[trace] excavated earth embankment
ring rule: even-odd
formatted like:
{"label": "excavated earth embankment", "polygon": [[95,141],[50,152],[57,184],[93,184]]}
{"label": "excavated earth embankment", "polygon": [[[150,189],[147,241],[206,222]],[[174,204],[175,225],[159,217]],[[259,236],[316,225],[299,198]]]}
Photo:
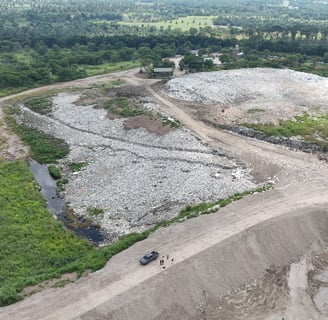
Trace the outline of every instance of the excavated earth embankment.
{"label": "excavated earth embankment", "polygon": [[[79,318],[85,320],[102,319],[110,315],[111,319],[198,319],[264,319],[277,312],[283,315],[288,313],[293,301],[291,292],[293,284],[288,284],[290,273],[289,264],[296,261],[306,254],[312,258],[313,264],[316,257],[322,264],[315,266],[311,266],[312,273],[319,274],[328,266],[328,255],[319,255],[313,252],[323,252],[328,243],[328,216],[325,204],[311,206],[305,210],[300,208],[260,223],[211,246],[185,259],[182,263],[166,262],[169,270],[153,277],[112,300],[107,301]],[[317,309],[310,298],[304,306],[298,306],[298,312],[292,312],[291,317],[287,319],[326,319]],[[224,227],[218,227],[217,233],[225,232]],[[311,280],[306,273],[306,280],[311,287]],[[323,288],[327,288],[328,283],[321,283]],[[306,310],[304,318],[301,313]]]}
{"label": "excavated earth embankment", "polygon": [[[327,196],[317,187],[313,186],[318,192],[316,196],[311,196],[311,192],[305,186],[289,196],[280,190],[272,190],[267,193],[253,195],[222,209],[218,214],[202,216],[158,231],[145,241],[138,243],[110,260],[105,268],[64,288],[50,289],[36,294],[13,306],[3,308],[0,312],[2,319],[78,319],[82,320],[108,319],[133,320],[146,319],[259,319],[312,319],[326,319],[328,314],[322,306],[328,285],[328,281],[316,281],[319,276],[322,280],[328,267],[328,229]],[[165,257],[164,269],[157,261],[145,267],[139,265],[136,256],[140,256],[148,248],[155,248]],[[304,201],[299,197],[304,194]]]}

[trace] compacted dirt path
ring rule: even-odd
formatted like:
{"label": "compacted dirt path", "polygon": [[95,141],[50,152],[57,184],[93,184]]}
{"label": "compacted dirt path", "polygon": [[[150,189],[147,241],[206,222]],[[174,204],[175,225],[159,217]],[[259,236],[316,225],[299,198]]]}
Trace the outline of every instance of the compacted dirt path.
{"label": "compacted dirt path", "polygon": [[[1,320],[76,319],[248,319],[263,319],[271,313],[266,309],[259,317],[248,314],[224,313],[231,312],[231,308],[225,309],[221,306],[216,309],[210,308],[218,303],[218,297],[229,294],[244,284],[256,279],[271,266],[289,265],[292,259],[297,259],[308,251],[313,244],[317,244],[315,248],[320,251],[326,246],[324,239],[328,238],[328,179],[327,164],[319,160],[313,155],[290,150],[283,147],[254,140],[212,128],[193,118],[183,106],[151,87],[151,81],[134,77],[134,70],[31,90],[29,93],[66,86],[81,85],[118,78],[124,79],[132,85],[146,84],[148,92],[158,103],[161,109],[176,118],[186,127],[214,148],[223,150],[252,168],[255,177],[260,181],[273,180],[277,187],[265,193],[255,194],[232,204],[220,210],[218,214],[206,215],[164,228],[151,235],[147,240],[138,243],[111,259],[103,269],[80,279],[76,282],[63,288],[49,289],[31,296],[16,304],[0,309]],[[147,266],[139,266],[138,258],[150,249],[158,250],[165,260],[164,269],[157,261]],[[288,319],[298,319],[298,309],[296,305],[288,309]],[[281,315],[286,305],[275,305],[273,313]],[[18,94],[8,98],[0,99],[1,104],[22,94]],[[289,300],[292,305],[300,300],[293,298]],[[326,319],[318,314],[317,319]],[[313,306],[312,313],[318,313]]]}

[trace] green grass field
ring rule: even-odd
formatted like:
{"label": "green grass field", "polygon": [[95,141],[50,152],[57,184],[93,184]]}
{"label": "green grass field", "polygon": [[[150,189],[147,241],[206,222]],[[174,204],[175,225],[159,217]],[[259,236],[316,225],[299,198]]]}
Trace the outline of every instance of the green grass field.
{"label": "green grass field", "polygon": [[1,245],[0,254],[0,306],[15,302],[21,298],[17,295],[24,287],[49,278],[57,277],[63,272],[76,269],[85,257],[94,251],[92,245],[85,240],[75,237],[71,232],[67,231],[59,221],[55,220],[45,207],[45,201],[40,193],[39,188],[29,171],[27,163],[20,161],[8,163],[0,160],[0,219],[1,223],[0,236]]}
{"label": "green grass field", "polygon": [[216,16],[189,16],[187,17],[179,18],[177,19],[164,21],[154,22],[131,21],[123,21],[118,23],[123,25],[134,26],[154,27],[158,29],[170,29],[168,28],[175,29],[179,29],[184,32],[189,30],[190,28],[194,28],[198,29],[206,27],[213,27],[213,20]]}
{"label": "green grass field", "polygon": [[84,69],[86,72],[87,76],[93,76],[95,75],[109,73],[124,70],[126,70],[140,66],[140,62],[136,61],[125,61],[121,62],[118,62],[114,64],[113,63],[109,63],[98,65],[85,65],[79,66],[79,69]]}

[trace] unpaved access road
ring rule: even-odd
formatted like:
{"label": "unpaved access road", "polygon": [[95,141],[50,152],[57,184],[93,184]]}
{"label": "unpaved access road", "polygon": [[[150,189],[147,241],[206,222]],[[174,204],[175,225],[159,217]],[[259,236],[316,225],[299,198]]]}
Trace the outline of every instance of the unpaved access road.
{"label": "unpaved access road", "polygon": [[[273,300],[262,303],[261,313],[255,315],[247,307],[247,301],[235,311],[223,305],[215,308],[219,297],[229,294],[257,278],[271,266],[284,266],[308,252],[311,247],[322,251],[327,244],[323,240],[328,238],[328,181],[327,164],[317,159],[314,155],[302,153],[211,128],[190,115],[188,109],[151,87],[147,80],[134,77],[132,71],[82,80],[65,85],[81,85],[118,78],[125,79],[131,84],[145,84],[149,92],[165,112],[170,114],[214,148],[222,149],[251,167],[258,181],[275,180],[276,188],[267,192],[249,196],[222,209],[216,214],[203,216],[159,230],[146,240],[136,244],[111,259],[103,269],[80,279],[64,288],[50,289],[37,293],[16,304],[0,309],[0,318],[4,320],[73,319],[260,319],[280,319],[286,314],[286,319],[309,319],[327,319],[317,309],[305,306],[298,308],[296,299],[289,299],[288,293],[280,304]],[[165,258],[165,270],[157,261],[145,267],[138,264],[138,258],[150,249],[158,250]],[[46,88],[38,88],[29,92],[36,92]],[[58,88],[62,85],[56,85],[46,89]],[[0,99],[1,104],[10,98]],[[308,305],[313,303],[309,298]]]}

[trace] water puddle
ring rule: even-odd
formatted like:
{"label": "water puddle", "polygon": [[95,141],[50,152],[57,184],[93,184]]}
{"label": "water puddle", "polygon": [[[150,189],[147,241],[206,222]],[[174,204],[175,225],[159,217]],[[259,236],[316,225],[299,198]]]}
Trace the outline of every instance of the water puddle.
{"label": "water puddle", "polygon": [[47,209],[51,211],[55,219],[61,220],[66,227],[74,232],[78,236],[86,237],[90,241],[96,244],[98,244],[104,240],[103,236],[100,230],[95,225],[88,223],[85,218],[80,218],[74,217],[74,221],[72,221],[72,215],[68,214],[65,200],[59,197],[57,193],[57,187],[56,182],[49,173],[46,165],[39,164],[39,163],[33,160],[29,161],[30,170],[36,180],[41,188],[41,192],[47,202]]}

